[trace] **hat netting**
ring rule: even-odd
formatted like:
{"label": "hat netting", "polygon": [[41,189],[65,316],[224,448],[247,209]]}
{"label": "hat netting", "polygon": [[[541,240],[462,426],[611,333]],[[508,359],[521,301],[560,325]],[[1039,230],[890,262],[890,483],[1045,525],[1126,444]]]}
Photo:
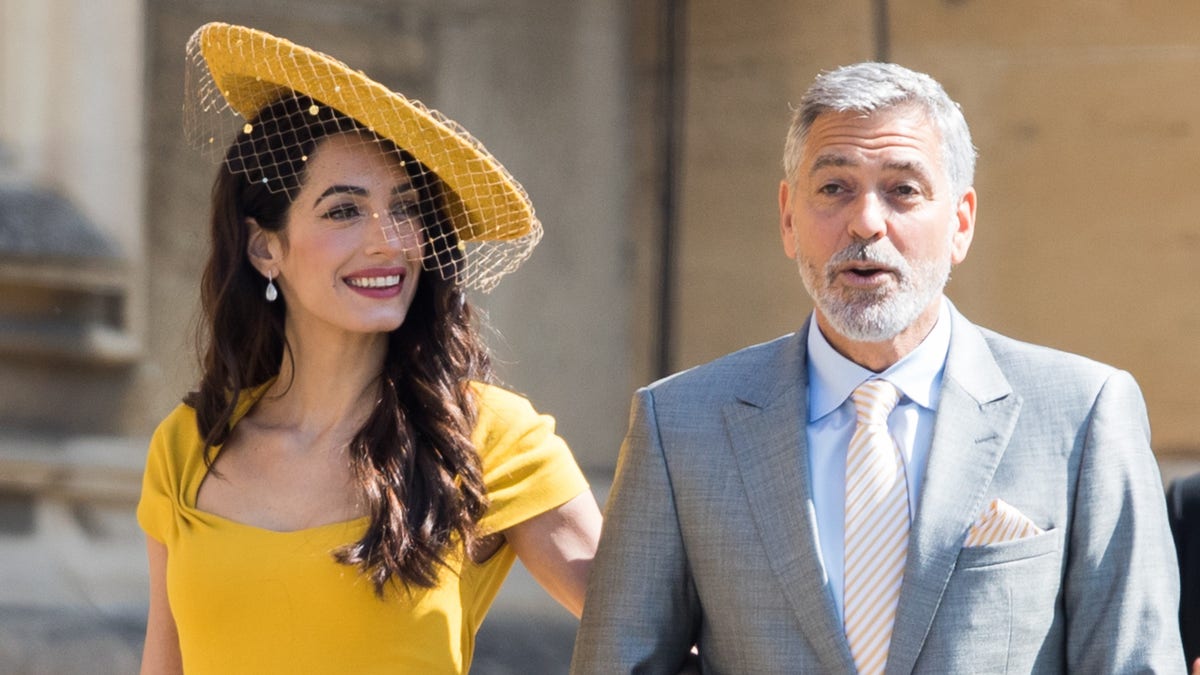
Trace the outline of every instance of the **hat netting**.
{"label": "hat netting", "polygon": [[285,192],[294,200],[304,175],[304,168],[324,138],[339,133],[397,157],[415,187],[424,186],[401,207],[384,214],[371,213],[391,241],[412,241],[415,227],[423,230],[422,265],[466,287],[487,291],[524,261],[541,238],[542,229],[525,190],[479,142],[458,124],[418,102],[391,91],[331,57],[256,30],[223,24],[207,24],[195,32],[187,44],[184,108],[185,136],[207,156],[273,192]]}

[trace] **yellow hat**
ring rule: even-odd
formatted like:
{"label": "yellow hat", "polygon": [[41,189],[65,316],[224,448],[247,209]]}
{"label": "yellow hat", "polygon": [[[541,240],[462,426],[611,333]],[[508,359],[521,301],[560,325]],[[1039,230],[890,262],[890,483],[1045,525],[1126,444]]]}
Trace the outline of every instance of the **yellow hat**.
{"label": "yellow hat", "polygon": [[332,57],[255,29],[221,23],[201,25],[188,42],[187,52],[193,66],[186,94],[185,126],[196,144],[214,146],[212,152],[222,152],[228,139],[219,138],[198,118],[232,111],[241,122],[252,123],[262,109],[287,95],[303,95],[334,109],[380,137],[392,141],[437,174],[446,189],[446,208],[468,260],[462,284],[487,290],[528,256],[543,232],[526,191],[481,143],[458,124],[418,102],[392,91]]}

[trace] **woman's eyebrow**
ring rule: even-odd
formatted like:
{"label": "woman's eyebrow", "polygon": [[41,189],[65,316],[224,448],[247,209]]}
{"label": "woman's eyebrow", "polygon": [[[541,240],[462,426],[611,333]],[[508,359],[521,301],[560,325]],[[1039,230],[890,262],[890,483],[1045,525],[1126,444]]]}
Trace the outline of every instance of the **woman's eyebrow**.
{"label": "woman's eyebrow", "polygon": [[349,185],[333,185],[324,191],[314,202],[314,207],[327,197],[336,194],[349,194],[357,196],[365,196],[369,193],[365,188]]}

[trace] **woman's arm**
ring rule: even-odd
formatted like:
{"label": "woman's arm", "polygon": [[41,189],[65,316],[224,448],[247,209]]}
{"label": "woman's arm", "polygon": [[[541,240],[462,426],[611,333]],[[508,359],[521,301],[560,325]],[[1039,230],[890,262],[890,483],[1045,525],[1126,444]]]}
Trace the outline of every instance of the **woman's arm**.
{"label": "woman's arm", "polygon": [[504,535],[522,562],[536,580],[556,600],[577,617],[581,616],[588,576],[596,550],[601,528],[602,516],[590,489],[557,508],[534,517],[505,531]]}
{"label": "woman's arm", "polygon": [[149,564],[150,590],[150,602],[141,668],[141,675],[182,674],[183,670],[176,626],[168,601],[166,585],[166,566],[168,553],[165,545],[148,536],[147,541],[147,552]]}

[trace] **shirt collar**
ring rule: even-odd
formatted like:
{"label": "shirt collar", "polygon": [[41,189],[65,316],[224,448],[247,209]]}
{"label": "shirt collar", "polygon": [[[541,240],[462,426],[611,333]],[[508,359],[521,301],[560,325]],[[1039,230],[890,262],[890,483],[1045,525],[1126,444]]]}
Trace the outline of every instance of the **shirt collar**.
{"label": "shirt collar", "polygon": [[875,377],[886,379],[900,390],[902,397],[927,409],[936,410],[940,396],[941,383],[951,337],[951,319],[948,301],[943,297],[940,304],[938,319],[929,335],[910,353],[882,373],[877,374],[851,361],[836,351],[828,342],[818,326],[814,315],[810,320],[807,343],[807,355],[809,378],[808,422],[813,422],[827,415],[842,405],[862,382]]}

